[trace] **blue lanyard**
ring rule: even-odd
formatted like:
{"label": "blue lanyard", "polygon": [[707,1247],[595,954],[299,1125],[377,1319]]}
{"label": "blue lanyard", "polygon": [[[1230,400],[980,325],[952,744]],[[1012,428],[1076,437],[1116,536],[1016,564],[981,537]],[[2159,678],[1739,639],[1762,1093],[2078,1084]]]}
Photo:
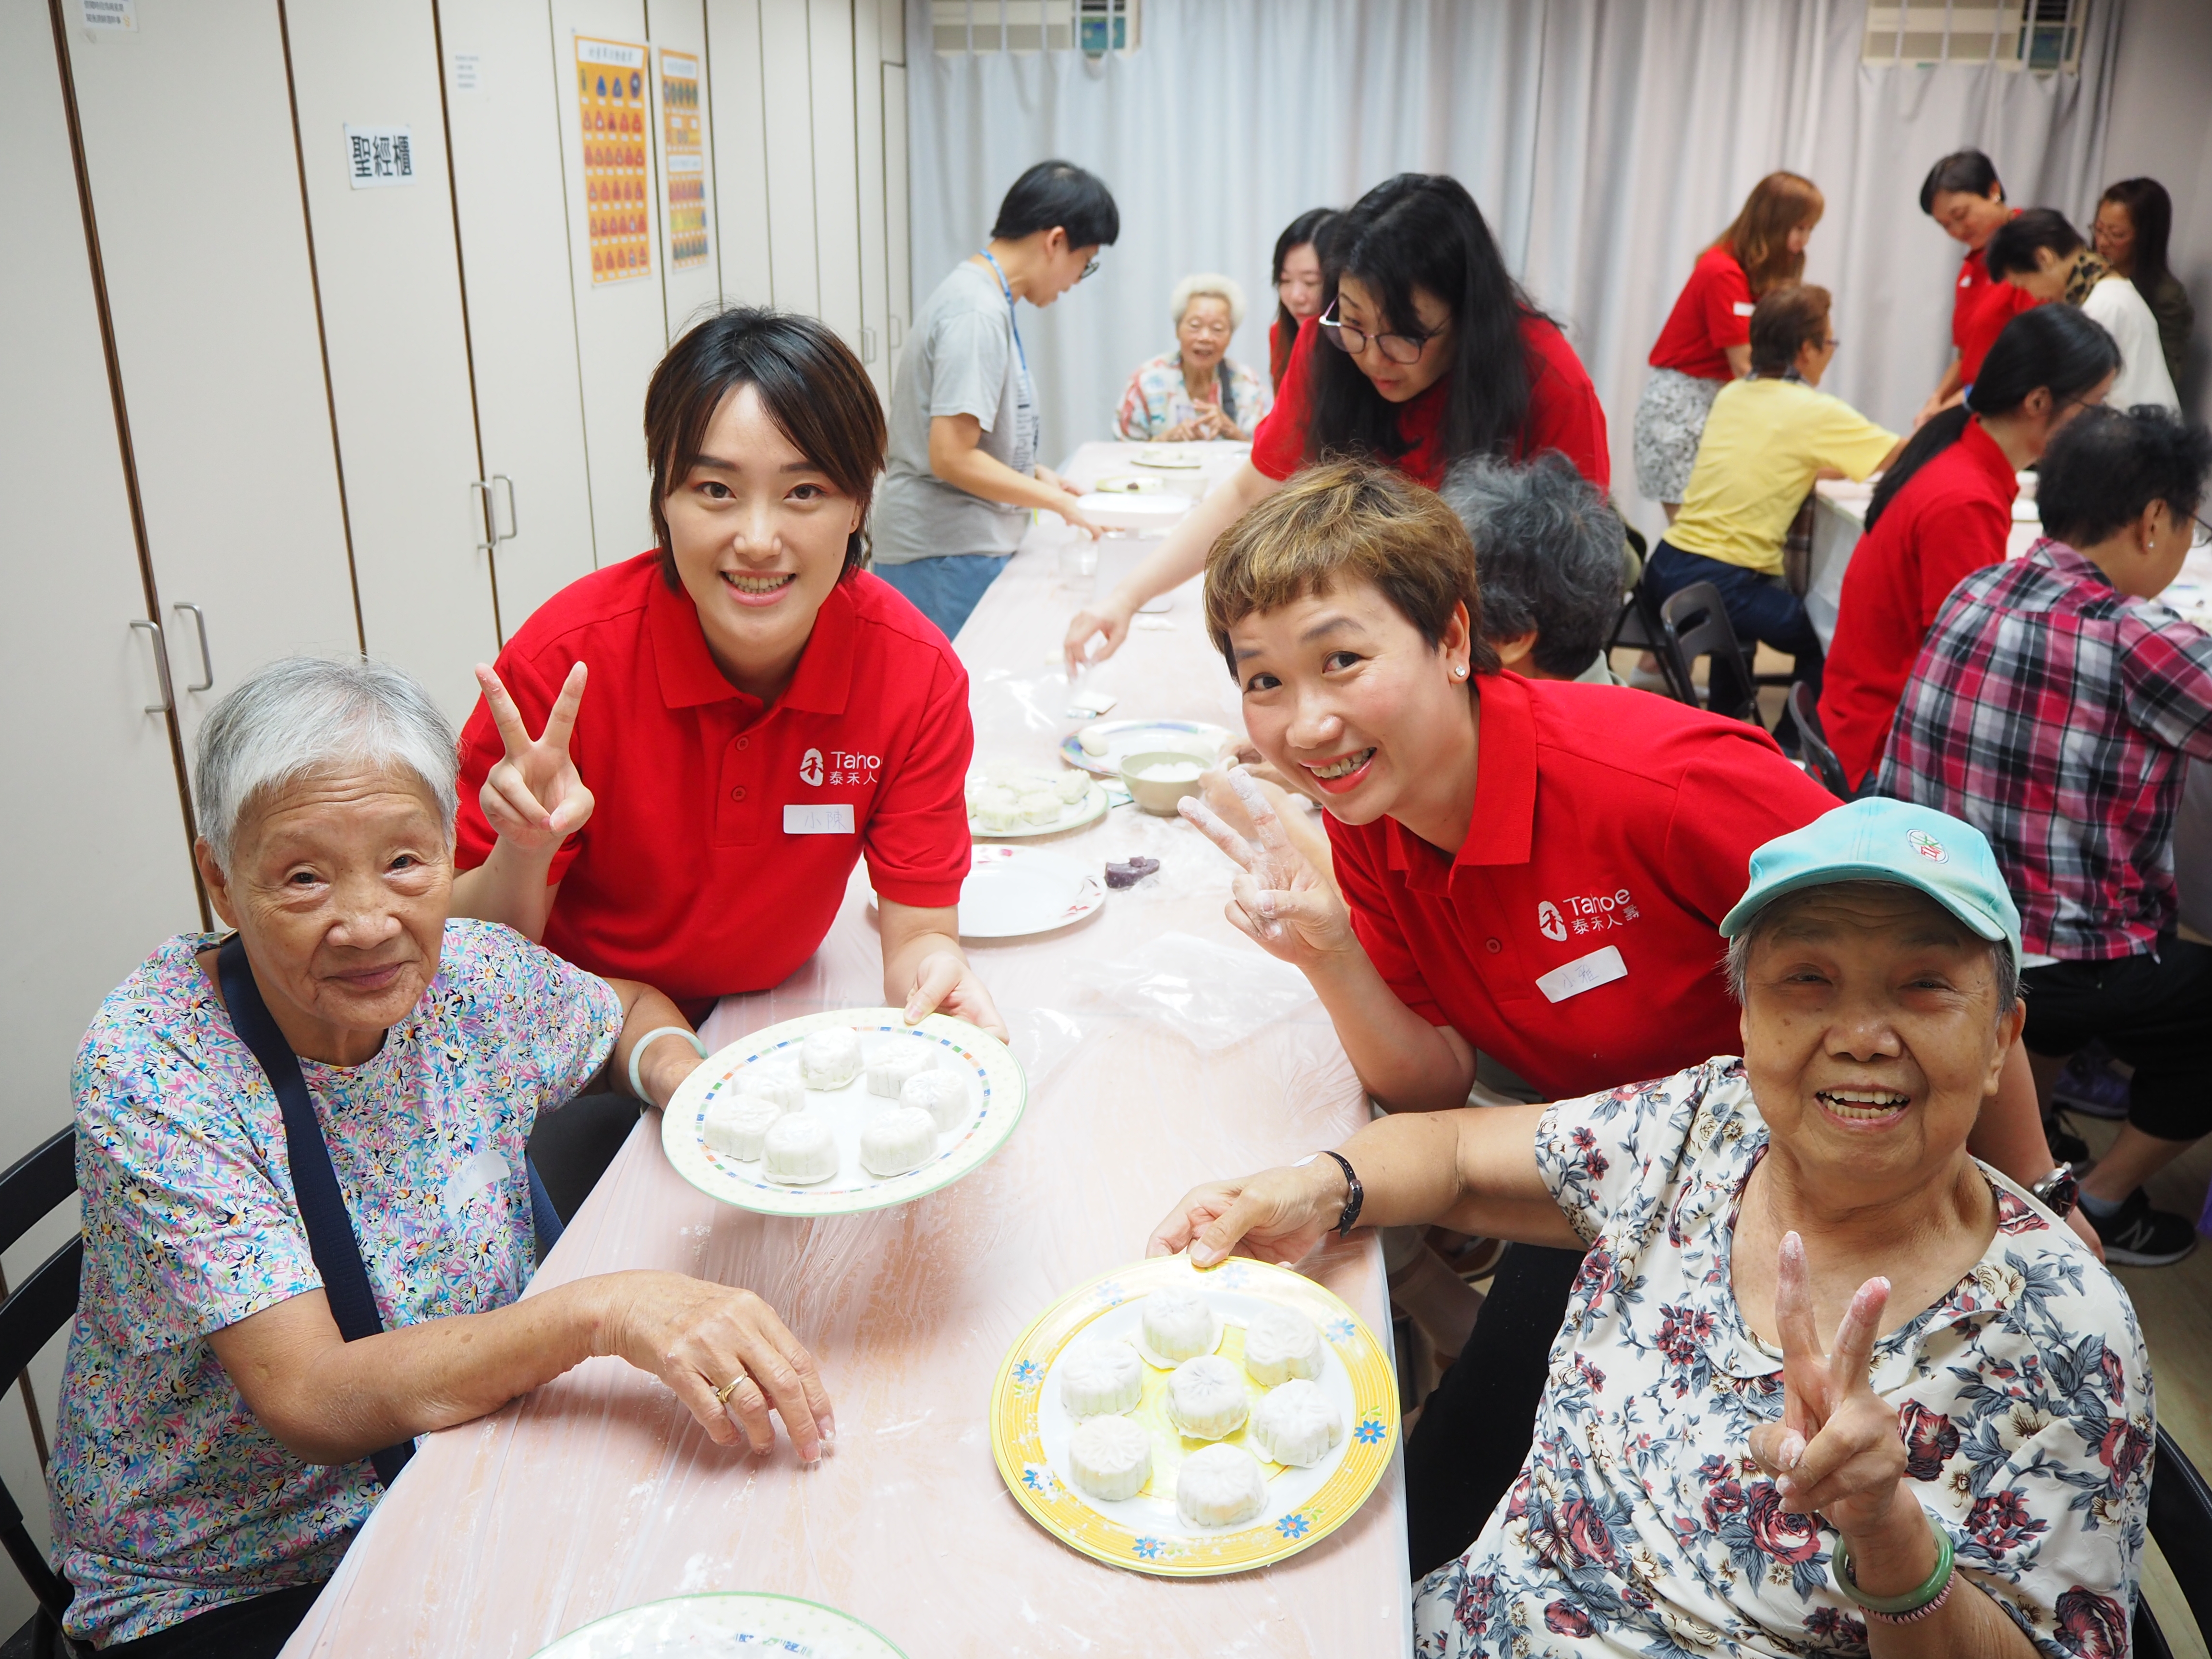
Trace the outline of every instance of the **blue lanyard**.
{"label": "blue lanyard", "polygon": [[1025,351],[1023,346],[1015,313],[1015,300],[1011,292],[1011,286],[1001,268],[987,247],[978,251],[993,270],[1008,305],[1010,325],[1024,374],[1027,374]]}

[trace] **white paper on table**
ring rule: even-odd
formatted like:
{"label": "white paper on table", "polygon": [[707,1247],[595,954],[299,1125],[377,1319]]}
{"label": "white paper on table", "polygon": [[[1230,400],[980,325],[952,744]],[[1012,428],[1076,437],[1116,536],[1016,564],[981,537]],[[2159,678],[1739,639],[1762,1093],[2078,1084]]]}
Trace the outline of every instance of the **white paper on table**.
{"label": "white paper on table", "polygon": [[1242,1041],[1283,1018],[1315,997],[1303,974],[1249,946],[1239,948],[1175,931],[1157,937],[1130,957],[1109,961],[1079,961],[1071,965],[1070,976],[1079,987],[1131,1012],[1154,1020],[1185,1038],[1201,1052],[1212,1052]]}

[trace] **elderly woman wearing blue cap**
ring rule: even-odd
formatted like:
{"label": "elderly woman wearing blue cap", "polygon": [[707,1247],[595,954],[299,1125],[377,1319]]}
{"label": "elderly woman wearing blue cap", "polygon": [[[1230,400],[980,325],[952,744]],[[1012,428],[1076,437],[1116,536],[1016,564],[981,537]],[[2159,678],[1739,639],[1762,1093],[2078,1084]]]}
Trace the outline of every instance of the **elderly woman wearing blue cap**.
{"label": "elderly woman wearing blue cap", "polygon": [[2125,1292],[2058,1218],[2072,1198],[2063,1172],[2031,1194],[1966,1152],[1966,1137],[2021,1026],[2019,917],[1984,839],[1961,821],[1909,804],[1869,799],[1759,848],[1745,896],[1724,921],[1744,1048],[1668,1078],[1550,1105],[1395,1115],[1297,1165],[1193,1190],[1152,1240],[1212,1266],[1234,1249],[1295,1262],[1332,1228],[1424,1224],[1587,1250],[1521,1475],[1472,1547],[1419,1587],[1414,1631],[1421,1655],[1813,1654],[1863,1645],[1878,1659],[1956,1654],[2123,1655],[2145,1526],[2153,1413],[2147,1356]]}

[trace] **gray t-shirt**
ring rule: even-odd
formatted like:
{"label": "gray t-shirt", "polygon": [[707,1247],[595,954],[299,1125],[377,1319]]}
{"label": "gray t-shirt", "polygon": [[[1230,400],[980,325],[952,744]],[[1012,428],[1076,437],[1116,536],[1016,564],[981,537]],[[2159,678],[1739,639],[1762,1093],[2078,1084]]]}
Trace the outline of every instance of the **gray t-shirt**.
{"label": "gray t-shirt", "polygon": [[1011,306],[991,268],[964,260],[940,283],[917,314],[896,374],[890,407],[887,468],[873,507],[872,537],[875,562],[888,565],[951,554],[1011,555],[1028,525],[1029,508],[985,501],[939,480],[929,469],[929,425],[934,417],[966,414],[977,417],[982,430],[980,448],[1025,477],[1036,465],[1039,426],[1033,387],[1017,343]]}

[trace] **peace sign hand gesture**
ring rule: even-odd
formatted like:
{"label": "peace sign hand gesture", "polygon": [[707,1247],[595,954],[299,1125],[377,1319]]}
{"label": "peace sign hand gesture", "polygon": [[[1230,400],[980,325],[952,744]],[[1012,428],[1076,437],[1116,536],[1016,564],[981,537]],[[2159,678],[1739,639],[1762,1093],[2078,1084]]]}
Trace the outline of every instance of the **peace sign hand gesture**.
{"label": "peace sign hand gesture", "polygon": [[1232,896],[1224,911],[1229,921],[1275,957],[1303,969],[1330,955],[1360,950],[1346,905],[1331,883],[1291,844],[1277,814],[1255,781],[1240,767],[1231,767],[1224,775],[1240,812],[1251,826],[1249,836],[1196,796],[1184,799],[1178,811],[1243,868],[1232,883]]}
{"label": "peace sign hand gesture", "polygon": [[1781,1421],[1758,1425],[1749,1436],[1753,1457],[1774,1480],[1784,1510],[1794,1513],[1818,1512],[1849,1540],[1883,1529],[1900,1500],[1917,1510],[1917,1503],[1901,1491],[1907,1458],[1895,1411],[1874,1392],[1870,1380],[1871,1352],[1891,1290],[1887,1278],[1869,1279],[1859,1287],[1838,1330],[1832,1355],[1821,1352],[1802,1241],[1793,1231],[1780,1243],[1775,1305],[1784,1349],[1784,1408]]}
{"label": "peace sign hand gesture", "polygon": [[479,663],[475,673],[505,747],[505,755],[489,772],[479,794],[480,805],[491,830],[519,851],[547,851],[584,826],[593,811],[594,799],[573,763],[568,747],[586,679],[586,665],[580,660],[572,667],[537,739],[529,737],[520,712],[492,667]]}

